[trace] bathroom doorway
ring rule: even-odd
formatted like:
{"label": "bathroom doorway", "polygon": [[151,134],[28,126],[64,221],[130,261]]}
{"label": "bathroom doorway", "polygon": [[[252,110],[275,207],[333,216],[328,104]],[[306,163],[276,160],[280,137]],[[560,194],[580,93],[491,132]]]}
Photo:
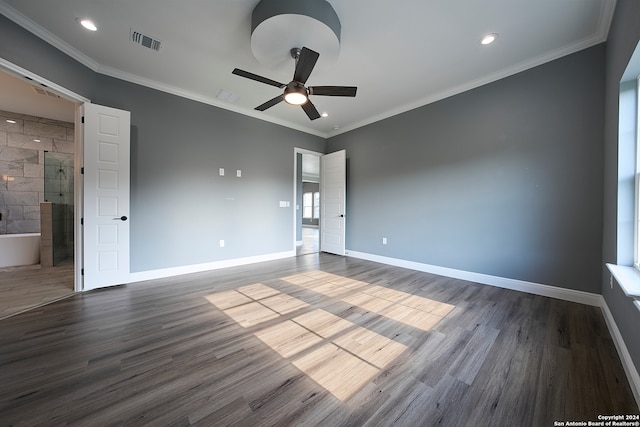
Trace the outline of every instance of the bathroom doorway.
{"label": "bathroom doorway", "polygon": [[77,104],[64,98],[49,88],[16,76],[10,71],[0,66],[0,90],[3,94],[0,107],[0,172],[0,234],[11,237],[22,235],[38,236],[40,244],[35,247],[35,258],[25,258],[25,262],[13,261],[0,265],[0,318],[73,294],[75,287],[74,270],[74,205],[75,122]]}

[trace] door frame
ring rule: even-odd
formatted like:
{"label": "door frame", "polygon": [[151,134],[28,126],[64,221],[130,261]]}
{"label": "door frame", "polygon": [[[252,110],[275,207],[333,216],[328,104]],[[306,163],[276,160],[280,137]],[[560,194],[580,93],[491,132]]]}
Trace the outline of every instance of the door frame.
{"label": "door frame", "polygon": [[[294,256],[297,252],[297,211],[303,208],[297,204],[298,199],[297,198],[298,192],[303,190],[300,188],[298,188],[298,181],[297,177],[298,165],[298,154],[306,154],[315,156],[319,158],[324,155],[324,153],[296,147],[294,147],[293,189],[293,246]],[[321,221],[320,220],[318,226],[319,236],[321,233]]]}
{"label": "door frame", "polygon": [[90,99],[78,94],[2,58],[0,58],[0,70],[8,73],[18,78],[29,80],[30,84],[37,83],[71,102],[75,104],[74,141],[74,263],[74,291],[78,292],[84,290],[82,270],[83,264],[83,236],[81,220],[84,209],[84,201],[83,196],[84,188],[83,177],[81,170],[83,164],[84,148],[82,119],[84,112],[84,103],[91,103]]}

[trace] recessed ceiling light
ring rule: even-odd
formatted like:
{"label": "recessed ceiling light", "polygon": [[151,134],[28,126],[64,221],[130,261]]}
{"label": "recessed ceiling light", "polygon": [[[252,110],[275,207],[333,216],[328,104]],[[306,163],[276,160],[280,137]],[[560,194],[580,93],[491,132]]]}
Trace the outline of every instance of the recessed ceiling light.
{"label": "recessed ceiling light", "polygon": [[86,29],[92,31],[97,31],[97,27],[92,20],[84,18],[85,19],[78,18],[77,21]]}
{"label": "recessed ceiling light", "polygon": [[323,117],[328,117],[328,113],[326,112],[324,112],[320,115]]}
{"label": "recessed ceiling light", "polygon": [[16,121],[11,119],[7,119],[6,122],[9,123],[13,124],[17,123]]}
{"label": "recessed ceiling light", "polygon": [[483,36],[480,42],[483,45],[487,45],[492,43],[497,39],[498,35],[499,34],[494,33],[490,33]]}

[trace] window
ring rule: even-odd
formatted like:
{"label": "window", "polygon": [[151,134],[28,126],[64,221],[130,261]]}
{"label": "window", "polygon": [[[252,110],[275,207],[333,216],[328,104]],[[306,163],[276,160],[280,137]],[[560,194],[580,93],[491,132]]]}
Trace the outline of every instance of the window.
{"label": "window", "polygon": [[312,218],[313,212],[313,193],[309,192],[303,194],[303,218],[308,219]]}
{"label": "window", "polygon": [[308,219],[318,219],[320,216],[320,192],[307,192],[303,194],[303,218]]}
{"label": "window", "polygon": [[313,218],[317,220],[320,216],[320,193],[318,192],[314,192],[313,199]]}

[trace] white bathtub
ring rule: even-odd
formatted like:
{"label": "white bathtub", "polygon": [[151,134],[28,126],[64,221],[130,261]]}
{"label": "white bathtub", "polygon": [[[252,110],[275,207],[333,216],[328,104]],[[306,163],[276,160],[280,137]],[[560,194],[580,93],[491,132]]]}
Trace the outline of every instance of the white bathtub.
{"label": "white bathtub", "polygon": [[7,267],[31,265],[40,263],[40,233],[30,233],[28,234],[14,234],[0,235],[0,268]]}

